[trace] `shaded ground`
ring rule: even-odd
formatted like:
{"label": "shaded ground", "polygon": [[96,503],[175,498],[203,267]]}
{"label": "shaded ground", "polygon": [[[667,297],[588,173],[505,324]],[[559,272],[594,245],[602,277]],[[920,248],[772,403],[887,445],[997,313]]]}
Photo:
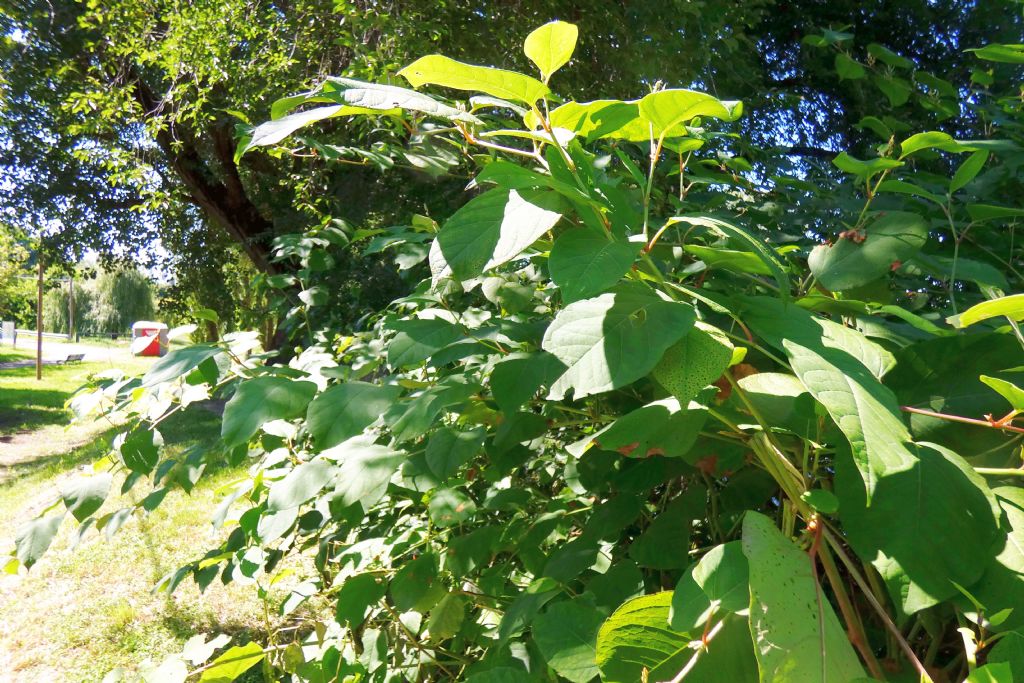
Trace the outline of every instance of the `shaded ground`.
{"label": "shaded ground", "polygon": [[[203,594],[188,580],[172,596],[150,592],[160,577],[200,555],[226,536],[234,522],[216,530],[209,522],[221,493],[217,490],[243,474],[237,469],[225,469],[206,476],[189,496],[174,490],[153,513],[133,517],[109,540],[91,528],[78,548],[72,548],[76,524],[68,517],[47,554],[28,572],[0,576],[0,678],[4,683],[98,681],[116,665],[134,669],[147,658],[157,662],[170,653],[179,652],[185,640],[197,633],[228,633],[237,645],[266,635],[283,593],[313,570],[309,567],[293,565],[296,575],[277,584],[265,606],[251,585],[224,586],[216,580]],[[0,484],[0,557],[13,551],[13,539],[20,524],[42,511],[59,496],[60,487],[105,454],[116,431],[93,425],[85,445],[63,452],[45,436],[59,424],[31,432],[35,455],[8,467],[8,478]],[[213,411],[199,410],[191,414],[171,417],[160,426],[170,454],[218,439],[219,423]],[[116,476],[112,492],[99,514],[119,509],[131,501],[139,501],[153,489],[143,481],[123,498],[116,496],[123,479]],[[9,381],[0,372],[0,396]],[[5,454],[12,441],[0,445],[0,454]],[[245,510],[240,504],[229,520]],[[259,680],[257,667],[251,680]]]}

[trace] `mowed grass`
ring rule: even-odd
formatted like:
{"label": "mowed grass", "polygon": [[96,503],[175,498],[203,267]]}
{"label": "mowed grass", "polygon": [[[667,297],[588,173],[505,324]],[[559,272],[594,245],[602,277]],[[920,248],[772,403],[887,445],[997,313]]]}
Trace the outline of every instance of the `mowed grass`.
{"label": "mowed grass", "polygon": [[[0,370],[0,436],[27,430],[35,430],[48,425],[59,425],[63,428],[71,420],[71,414],[65,407],[65,403],[77,389],[87,382],[91,374],[112,368],[111,363],[91,362],[62,365],[43,365],[41,381],[36,379],[36,371],[34,366]],[[154,362],[154,358],[130,358],[116,364],[127,373],[142,373]],[[0,363],[34,358],[33,352],[20,349],[3,348],[0,352]]]}
{"label": "mowed grass", "polygon": [[[244,475],[241,470],[226,468],[207,473],[190,495],[174,489],[153,513],[135,515],[109,540],[91,528],[76,549],[72,547],[77,525],[69,515],[46,555],[28,572],[0,577],[0,679],[14,683],[24,681],[100,681],[114,666],[136,669],[146,658],[159,663],[166,655],[179,652],[187,639],[198,633],[228,633],[235,644],[264,639],[273,626],[277,606],[292,585],[314,573],[310,564],[288,563],[296,575],[276,585],[265,605],[258,597],[254,585],[212,583],[203,594],[189,578],[171,596],[151,591],[160,578],[218,544],[232,528],[230,523],[217,530],[209,522],[220,499],[217,489]],[[110,451],[110,441],[118,429],[110,429],[78,449],[48,457],[31,467],[19,469],[0,484],[0,556],[12,552],[17,528],[56,500],[61,486]],[[172,417],[160,424],[169,456],[193,446],[215,442],[219,437],[219,418],[206,410],[198,409]],[[148,483],[140,483],[122,499],[117,493],[124,478],[117,478],[100,515],[139,501],[152,490]],[[244,681],[262,680],[257,666]],[[238,504],[229,520],[245,510]]]}

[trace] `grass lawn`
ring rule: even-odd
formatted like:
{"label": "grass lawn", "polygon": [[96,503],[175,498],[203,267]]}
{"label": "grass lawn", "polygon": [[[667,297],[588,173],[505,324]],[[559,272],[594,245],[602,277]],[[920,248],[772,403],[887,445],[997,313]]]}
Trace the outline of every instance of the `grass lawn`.
{"label": "grass lawn", "polygon": [[[108,363],[81,363],[65,365],[44,365],[42,381],[36,379],[34,367],[28,367],[0,370],[0,436],[26,430],[35,430],[48,425],[58,425],[62,428],[71,420],[71,413],[64,408],[65,401],[88,380],[89,375],[110,368]],[[0,363],[34,358],[34,351],[5,347],[0,350]],[[144,372],[153,362],[153,358],[130,358],[117,365],[129,373]]]}
{"label": "grass lawn", "polygon": [[[47,554],[29,572],[0,578],[0,679],[6,681],[98,681],[115,665],[134,670],[146,658],[159,662],[166,655],[179,652],[184,642],[195,633],[228,633],[237,645],[268,632],[278,603],[292,585],[313,573],[311,564],[291,565],[297,573],[274,588],[268,607],[259,600],[253,585],[225,587],[217,580],[203,594],[187,579],[172,596],[150,592],[164,574],[199,556],[223,538],[232,526],[215,530],[210,522],[218,498],[217,489],[242,475],[240,470],[225,469],[207,474],[190,496],[173,490],[153,513],[133,517],[109,540],[91,529],[77,548],[71,548],[76,523],[68,516]],[[100,432],[85,445],[18,465],[0,484],[0,557],[12,551],[17,526],[41,511],[59,495],[59,486],[106,453],[116,429]],[[0,370],[0,409],[16,415],[35,406],[37,410],[12,421],[18,424],[52,424],[34,433],[45,434],[63,414],[61,404],[91,369],[85,364],[73,368],[50,368],[45,390],[36,386],[34,376],[15,379]],[[200,408],[187,415],[173,416],[160,425],[169,454],[218,439],[219,419]],[[121,481],[116,477],[112,492],[99,514],[121,508],[127,502],[117,496]],[[128,500],[139,502],[152,488],[142,482],[126,495]],[[244,681],[262,680],[256,667]],[[239,505],[228,520],[245,510]]]}

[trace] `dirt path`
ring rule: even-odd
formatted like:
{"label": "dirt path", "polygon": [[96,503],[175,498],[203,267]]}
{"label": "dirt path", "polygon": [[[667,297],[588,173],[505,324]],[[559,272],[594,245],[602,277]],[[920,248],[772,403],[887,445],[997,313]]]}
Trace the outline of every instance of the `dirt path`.
{"label": "dirt path", "polygon": [[12,477],[20,470],[30,466],[37,466],[41,463],[60,456],[93,442],[112,425],[105,421],[96,421],[88,423],[66,425],[51,425],[40,429],[24,431],[0,436],[0,484]]}

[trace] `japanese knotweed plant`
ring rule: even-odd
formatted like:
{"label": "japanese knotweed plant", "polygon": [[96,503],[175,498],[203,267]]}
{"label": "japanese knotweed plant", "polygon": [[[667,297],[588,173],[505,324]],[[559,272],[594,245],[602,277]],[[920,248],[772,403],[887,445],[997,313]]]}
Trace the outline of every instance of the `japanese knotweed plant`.
{"label": "japanese knotweed plant", "polygon": [[[277,145],[311,123],[337,117],[370,117],[477,170],[463,205],[446,216],[413,218],[410,226],[355,233],[373,251],[394,250],[423,281],[377,316],[367,331],[322,330],[284,366],[244,334],[172,351],[140,379],[108,375],[73,400],[80,415],[101,412],[131,421],[94,473],[67,486],[55,506],[23,528],[9,571],[34,564],[68,512],[82,525],[110,532],[178,487],[189,492],[208,467],[222,461],[244,470],[212,516],[226,540],[160,582],[167,592],[189,577],[202,588],[217,580],[289,587],[268,642],[237,646],[209,662],[220,642],[197,641],[158,669],[172,679],[229,680],[262,661],[266,675],[289,681],[660,682],[1024,681],[1024,506],[1015,415],[1024,402],[1012,373],[1020,371],[1021,295],[1006,296],[1007,276],[959,238],[978,221],[1004,221],[1021,210],[982,203],[1003,176],[971,185],[993,155],[1014,145],[960,141],[936,132],[915,135],[866,162],[842,154],[835,164],[854,181],[829,190],[857,198],[856,209],[797,222],[797,202],[771,214],[756,209],[764,192],[727,154],[742,106],[697,91],[659,87],[636,100],[563,101],[548,81],[574,54],[576,27],[555,21],[529,35],[524,48],[541,78],[429,55],[398,73],[411,85],[472,94],[465,102],[402,87],[335,78],[273,106],[273,120],[247,132],[238,152]],[[162,450],[160,422],[210,397],[226,397],[221,442],[171,457]],[[280,244],[280,257],[297,267],[273,283],[306,309],[331,240],[315,231]],[[950,178],[916,172],[910,162],[920,153],[969,156]],[[123,493],[144,482],[153,489],[139,504],[100,511],[115,477]],[[287,557],[312,556],[314,569],[296,577]],[[935,288],[946,283],[924,308],[912,296]]]}

